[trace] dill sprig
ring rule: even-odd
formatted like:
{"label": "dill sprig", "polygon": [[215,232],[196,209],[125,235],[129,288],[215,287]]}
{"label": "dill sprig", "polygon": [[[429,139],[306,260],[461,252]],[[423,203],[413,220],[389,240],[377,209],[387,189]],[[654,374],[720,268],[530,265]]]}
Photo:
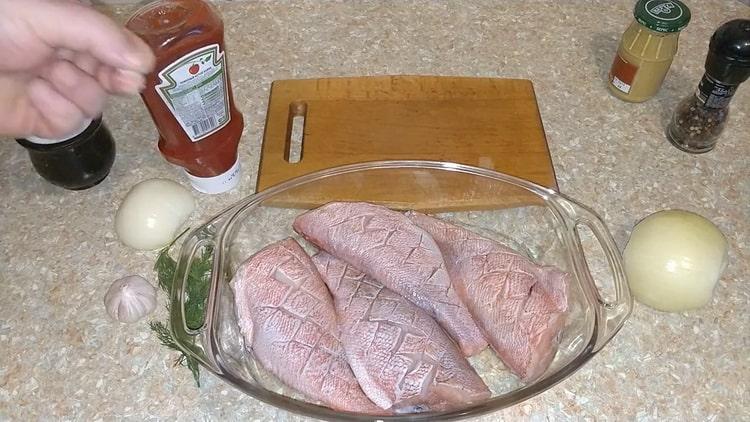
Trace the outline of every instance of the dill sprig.
{"label": "dill sprig", "polygon": [[[201,255],[192,261],[185,287],[186,294],[185,311],[186,325],[192,329],[199,329],[203,324],[205,317],[205,307],[209,289],[212,266],[212,247],[207,246],[202,249]],[[200,375],[198,361],[182,351],[177,344],[170,329],[166,323],[158,321],[153,321],[149,324],[151,329],[156,335],[161,344],[168,348],[179,352],[180,356],[175,361],[175,366],[186,366],[192,373],[198,387],[200,384]],[[171,247],[187,230],[159,252],[154,267],[160,288],[168,295],[167,313],[171,315],[169,311],[171,305],[172,289],[177,263],[169,254]]]}
{"label": "dill sprig", "polygon": [[193,358],[185,354],[178,346],[173,339],[172,334],[168,327],[163,322],[157,321],[151,321],[149,325],[151,329],[157,336],[161,344],[180,353],[179,357],[174,361],[174,366],[186,366],[192,373],[197,386],[200,387],[200,375],[198,362]]}

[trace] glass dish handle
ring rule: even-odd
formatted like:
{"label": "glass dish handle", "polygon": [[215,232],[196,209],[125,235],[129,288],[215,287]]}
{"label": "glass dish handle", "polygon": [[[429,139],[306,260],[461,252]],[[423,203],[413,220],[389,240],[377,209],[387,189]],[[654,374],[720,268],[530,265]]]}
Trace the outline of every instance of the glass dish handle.
{"label": "glass dish handle", "polygon": [[[206,348],[204,328],[210,325],[211,316],[207,313],[203,315],[203,320],[199,327],[190,327],[186,315],[187,285],[193,263],[207,246],[211,248],[211,273],[207,276],[210,280],[208,289],[213,289],[216,267],[215,231],[212,224],[207,224],[191,233],[182,244],[171,291],[170,306],[170,328],[175,342],[185,353],[198,361],[205,367],[214,372],[218,372],[218,365],[209,357],[213,356]],[[203,309],[207,311],[212,308],[209,303],[205,303]],[[211,300],[210,292],[207,302]]]}
{"label": "glass dish handle", "polygon": [[[602,324],[598,327],[597,343],[593,346],[596,353],[609,342],[620,329],[632,311],[633,301],[625,273],[620,252],[615,242],[603,221],[593,210],[570,199],[564,198],[563,206],[574,223],[572,229],[575,234],[575,227],[582,225],[589,228],[601,246],[611,271],[614,284],[615,296],[614,301],[605,301],[602,295],[594,282],[593,277],[588,270],[588,266],[584,258],[580,258],[583,262],[577,263],[591,279],[591,283],[598,293],[597,301],[601,304],[600,308]],[[579,257],[585,257],[584,253],[579,241],[577,246],[580,252]]]}

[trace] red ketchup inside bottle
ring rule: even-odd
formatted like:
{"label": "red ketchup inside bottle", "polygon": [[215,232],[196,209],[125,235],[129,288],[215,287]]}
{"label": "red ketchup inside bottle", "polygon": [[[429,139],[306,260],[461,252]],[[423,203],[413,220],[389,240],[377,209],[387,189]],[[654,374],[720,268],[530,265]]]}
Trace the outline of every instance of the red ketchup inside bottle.
{"label": "red ketchup inside bottle", "polygon": [[243,116],[235,107],[229,76],[224,41],[223,22],[214,7],[201,0],[161,0],[150,3],[136,12],[125,25],[146,41],[155,52],[157,59],[155,70],[149,75],[142,96],[159,132],[158,149],[168,161],[185,169],[192,184],[197,190],[207,193],[219,193],[234,188],[239,181],[238,144],[244,127]]}

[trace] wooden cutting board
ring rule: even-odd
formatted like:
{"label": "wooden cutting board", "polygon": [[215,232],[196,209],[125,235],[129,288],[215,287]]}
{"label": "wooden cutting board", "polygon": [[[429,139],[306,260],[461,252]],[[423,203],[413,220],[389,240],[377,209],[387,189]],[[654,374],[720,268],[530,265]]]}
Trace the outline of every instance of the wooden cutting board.
{"label": "wooden cutting board", "polygon": [[[557,185],[532,83],[528,80],[421,76],[388,76],[274,81],[271,90],[256,189],[261,191],[286,180],[318,170],[346,164],[380,160],[432,160],[456,162],[501,171],[557,190]],[[480,183],[471,178],[429,173],[400,172],[394,173],[371,172],[319,185],[311,189],[297,190],[277,199],[275,205],[293,207],[313,207],[332,200],[361,200],[379,202],[398,208],[409,208],[434,211],[503,207],[529,202],[529,194],[519,189],[498,190],[498,186]],[[418,190],[413,186],[428,186]],[[301,141],[301,148],[294,147]]]}

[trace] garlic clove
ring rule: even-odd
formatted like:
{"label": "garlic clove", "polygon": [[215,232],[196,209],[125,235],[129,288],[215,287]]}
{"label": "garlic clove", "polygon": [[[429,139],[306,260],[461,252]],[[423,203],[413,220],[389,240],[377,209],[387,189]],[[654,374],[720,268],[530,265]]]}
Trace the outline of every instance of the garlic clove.
{"label": "garlic clove", "polygon": [[156,307],[156,289],[145,279],[137,275],[133,275],[119,279],[112,283],[105,295],[104,300],[105,307],[109,315],[114,319],[121,322],[130,323],[135,322],[154,311]]}

